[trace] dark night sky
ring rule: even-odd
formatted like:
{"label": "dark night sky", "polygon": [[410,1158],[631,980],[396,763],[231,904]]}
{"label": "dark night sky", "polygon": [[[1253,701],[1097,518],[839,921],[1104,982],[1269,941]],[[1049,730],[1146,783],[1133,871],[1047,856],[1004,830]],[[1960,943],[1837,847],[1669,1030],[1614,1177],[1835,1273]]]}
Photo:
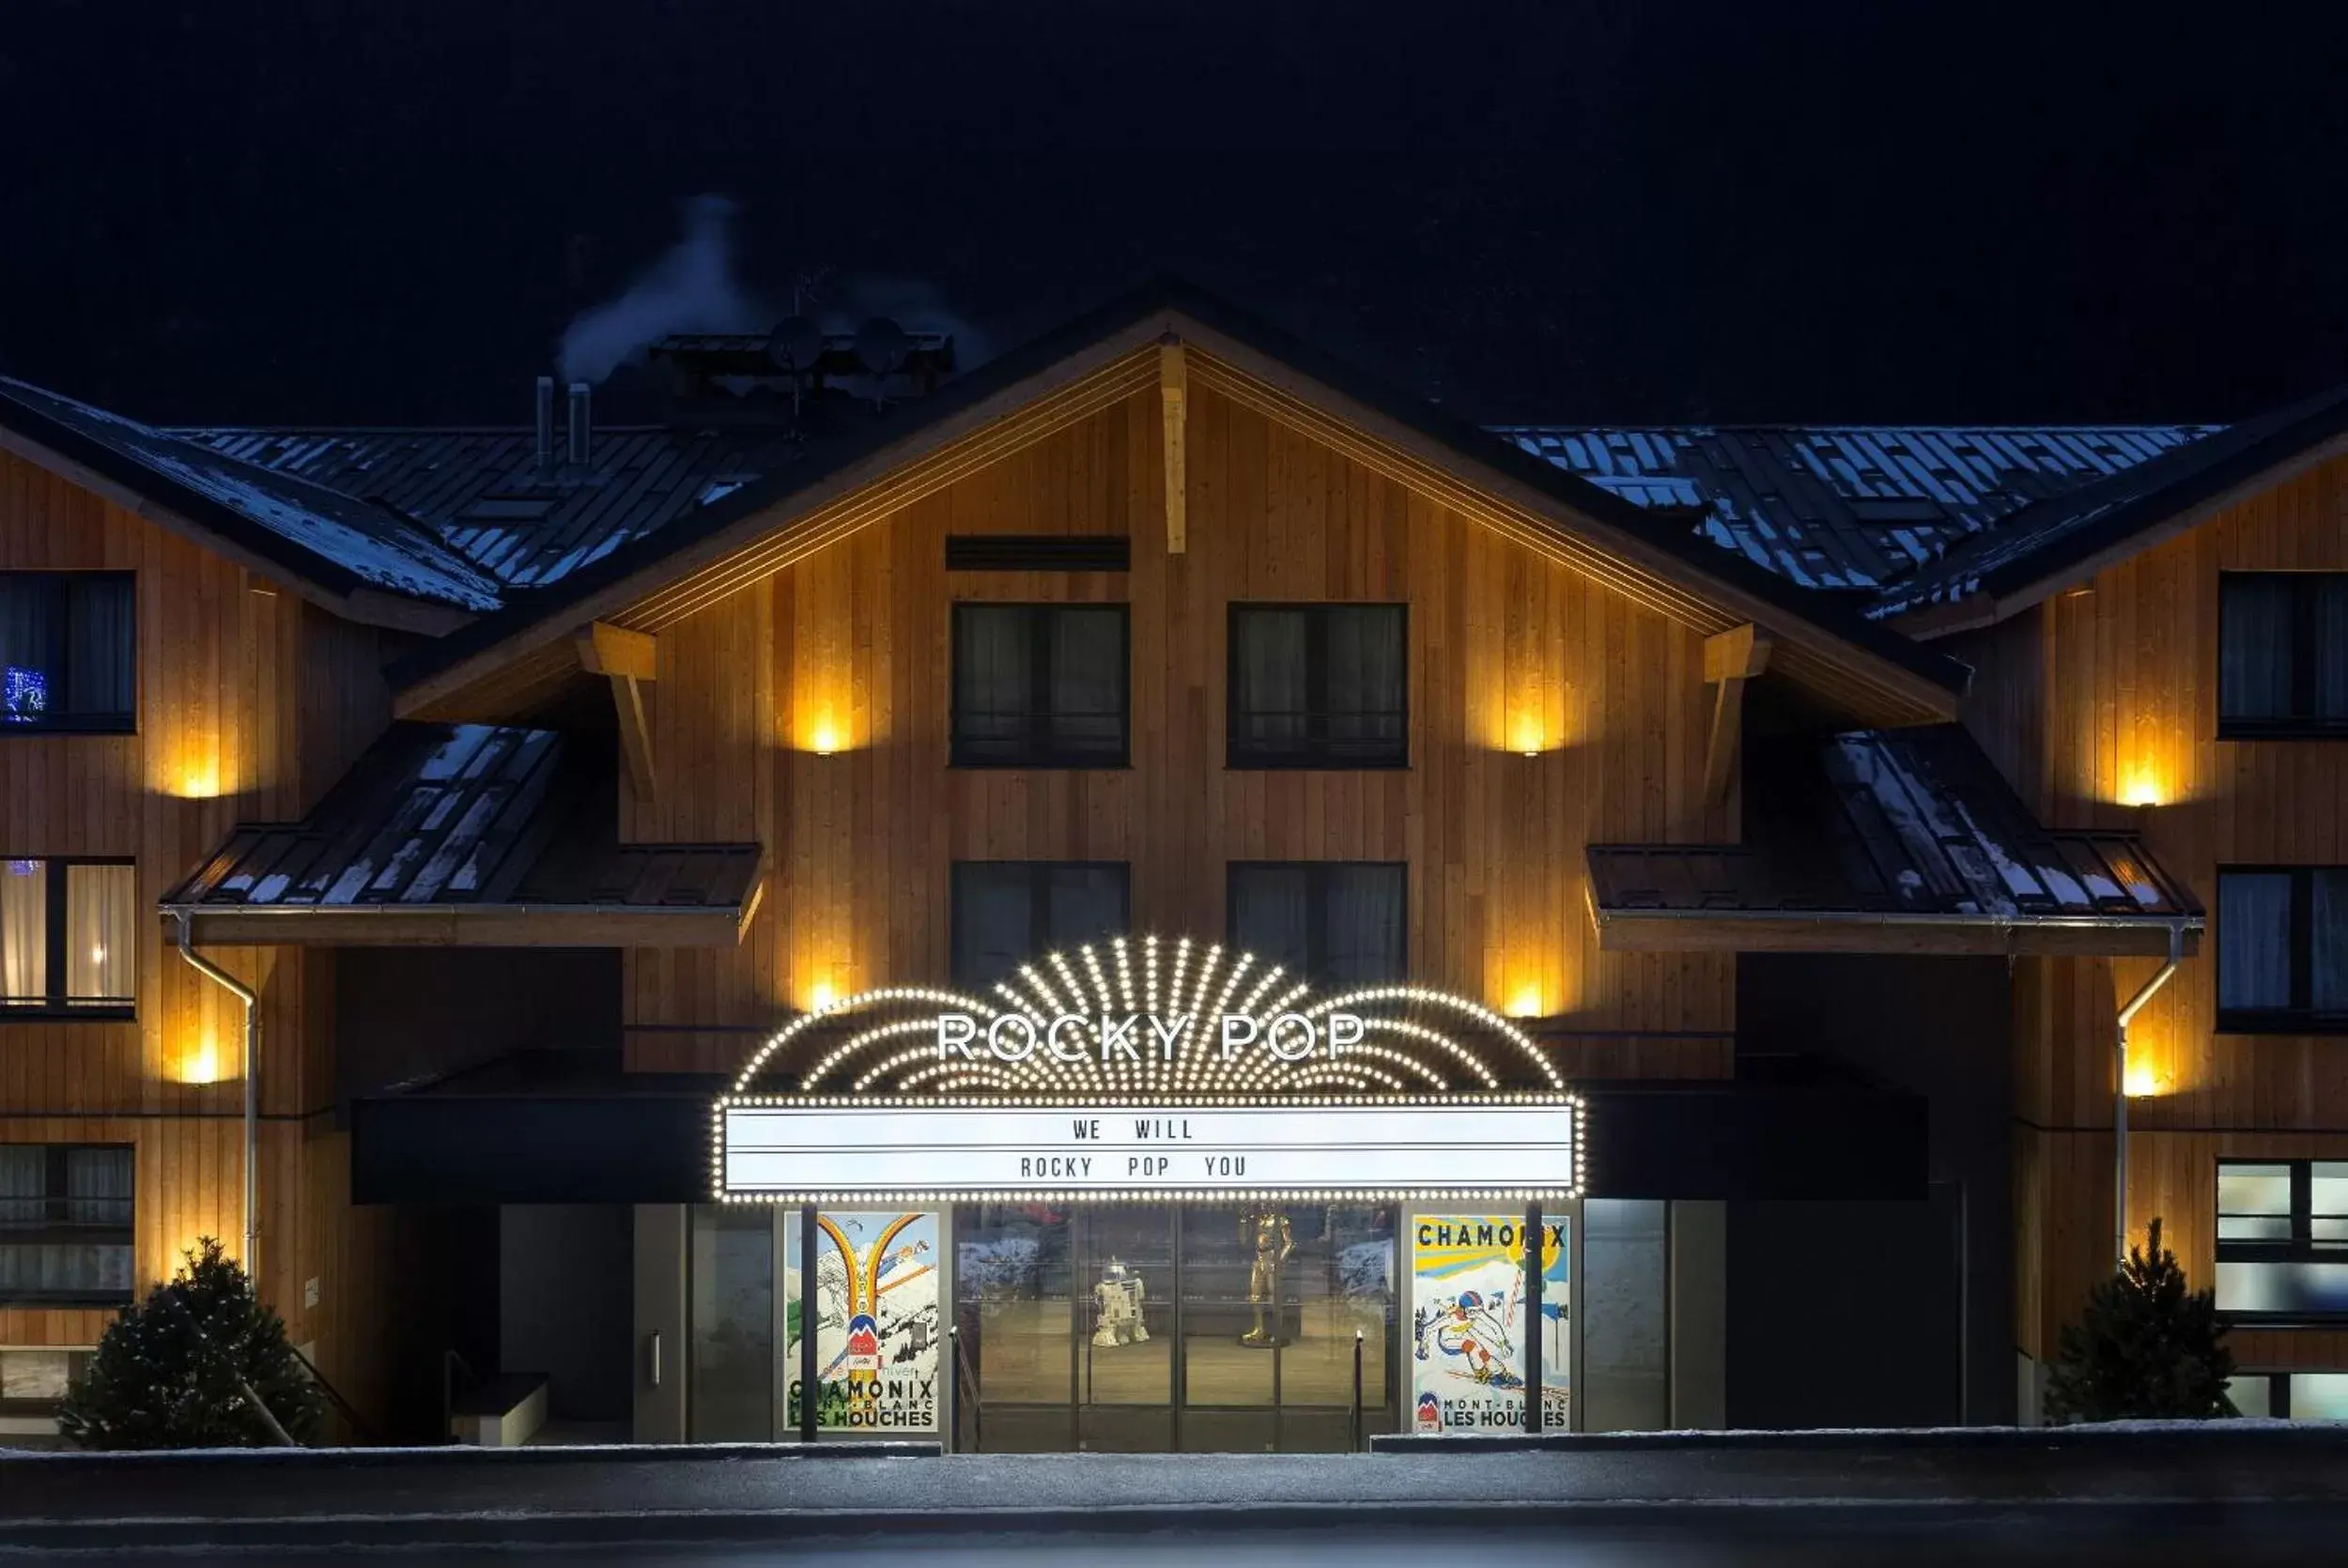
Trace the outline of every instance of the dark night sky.
{"label": "dark night sky", "polygon": [[680,201],[703,191],[734,197],[741,280],[771,300],[814,264],[845,278],[922,279],[999,346],[1162,268],[1181,270],[1350,358],[1487,418],[1985,420],[2232,417],[2348,377],[2348,6],[2319,4],[1949,5],[1938,0],[1552,0],[1536,5],[1245,0],[463,1],[16,3],[0,46],[0,368],[151,419],[517,422],[566,320],[647,267],[678,236]]}

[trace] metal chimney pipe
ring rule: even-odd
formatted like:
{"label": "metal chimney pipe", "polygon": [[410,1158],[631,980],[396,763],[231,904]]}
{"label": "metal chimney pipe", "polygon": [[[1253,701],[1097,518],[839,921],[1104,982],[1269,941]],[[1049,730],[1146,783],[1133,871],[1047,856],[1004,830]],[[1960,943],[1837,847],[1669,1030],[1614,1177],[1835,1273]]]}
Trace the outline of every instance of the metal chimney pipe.
{"label": "metal chimney pipe", "polygon": [[552,376],[541,376],[536,378],[534,392],[534,464],[542,473],[550,469],[553,464],[555,380]]}
{"label": "metal chimney pipe", "polygon": [[591,385],[584,381],[574,381],[569,383],[566,459],[573,468],[583,469],[590,463]]}

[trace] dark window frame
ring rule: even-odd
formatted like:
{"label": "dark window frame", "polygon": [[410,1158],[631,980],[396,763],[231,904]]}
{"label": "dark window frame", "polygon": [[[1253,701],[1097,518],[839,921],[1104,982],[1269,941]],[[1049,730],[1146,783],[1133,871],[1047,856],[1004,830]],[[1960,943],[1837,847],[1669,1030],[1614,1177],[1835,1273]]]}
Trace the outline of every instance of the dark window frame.
{"label": "dark window frame", "polygon": [[[2318,1012],[2312,1002],[2314,903],[2313,876],[2318,871],[2348,871],[2348,867],[2256,864],[2224,864],[2217,867],[2219,919],[2222,925],[2223,878],[2238,875],[2288,875],[2291,880],[2290,947],[2288,956],[2293,999],[2288,1008],[2225,1008],[2222,966],[2217,977],[2216,1033],[2228,1034],[2348,1035],[2348,1011]],[[2221,929],[2216,932],[2216,963],[2223,966],[2226,938]]]}
{"label": "dark window frame", "polygon": [[[1133,723],[1132,620],[1129,601],[1025,601],[957,600],[952,603],[949,632],[949,766],[959,769],[988,770],[1114,771],[1130,768]],[[1104,751],[1065,753],[1036,749],[1012,758],[970,756],[964,750],[959,670],[963,616],[971,609],[1024,611],[1028,615],[1031,667],[1030,708],[1026,716],[1032,723],[1054,716],[1050,701],[1050,622],[1052,613],[1115,611],[1120,624],[1119,745],[1114,757]]]}
{"label": "dark window frame", "polygon": [[[138,733],[142,680],[138,653],[139,607],[135,571],[61,569],[53,570],[10,568],[0,572],[0,579],[37,578],[59,584],[73,580],[114,580],[128,584],[130,607],[129,635],[130,638],[131,708],[117,722],[92,721],[86,718],[63,718],[36,722],[0,721],[0,737],[53,737],[64,735],[134,735]],[[64,669],[64,651],[59,648],[53,656],[59,673]],[[64,618],[56,617],[61,629]]]}
{"label": "dark window frame", "polygon": [[1401,879],[1403,914],[1400,945],[1393,983],[1402,983],[1410,969],[1410,909],[1409,865],[1408,860],[1236,860],[1226,863],[1224,934],[1226,944],[1237,946],[1237,886],[1242,873],[1251,870],[1305,871],[1310,884],[1305,932],[1306,959],[1301,976],[1318,987],[1323,985],[1328,958],[1327,931],[1330,875],[1334,870],[1379,868],[1395,870]]}
{"label": "dark window frame", "polygon": [[[2213,1255],[2214,1262],[2246,1264],[2348,1263],[2348,1242],[2317,1243],[2313,1236],[2312,1169],[2315,1163],[2334,1163],[2311,1158],[2238,1158],[2217,1159],[2215,1171],[2220,1179],[2228,1166],[2289,1167],[2291,1189],[2290,1240],[2229,1239],[2218,1234]],[[2348,1320],[2348,1314],[2276,1313],[2221,1309],[2220,1317],[2231,1323],[2257,1326],[2285,1326],[2298,1324],[2338,1324]],[[2220,1200],[2213,1205],[2214,1232],[2222,1233],[2226,1212]]]}
{"label": "dark window frame", "polygon": [[127,1002],[101,1001],[73,1002],[65,992],[70,963],[67,945],[70,927],[67,868],[78,865],[136,866],[135,858],[127,856],[0,855],[0,861],[38,862],[48,868],[44,898],[47,991],[45,1002],[21,1004],[0,997],[0,1023],[15,1021],[129,1021],[136,1018],[138,962],[134,952],[131,968],[134,995]]}
{"label": "dark window frame", "polygon": [[[1411,768],[1411,620],[1408,601],[1232,601],[1227,607],[1226,662],[1227,769],[1240,771],[1392,771]],[[1341,757],[1310,751],[1272,751],[1247,740],[1241,732],[1240,674],[1240,622],[1247,613],[1306,613],[1306,720],[1325,725],[1330,715],[1327,705],[1329,628],[1333,613],[1351,609],[1390,609],[1398,612],[1402,675],[1400,686],[1399,733],[1393,757]]]}
{"label": "dark window frame", "polygon": [[[2312,714],[2321,650],[2317,638],[2316,596],[2325,581],[2348,581],[2348,573],[2319,571],[2226,571],[2219,574],[2217,701],[2218,740],[2348,740],[2348,717],[2325,718]],[[2292,715],[2281,717],[2231,717],[2225,712],[2223,672],[2227,645],[2227,582],[2284,579],[2292,584]]]}
{"label": "dark window frame", "polygon": [[965,868],[1019,867],[1028,871],[1029,931],[1048,931],[1050,924],[1049,878],[1044,873],[1054,870],[1115,871],[1119,872],[1122,910],[1120,929],[1130,933],[1133,920],[1132,863],[1126,860],[1033,859],[994,857],[953,860],[950,863],[948,899],[948,954],[950,983],[960,989],[975,990],[984,982],[967,982],[953,968],[961,947],[958,939],[962,917],[962,880]]}
{"label": "dark window frame", "polygon": [[[76,1244],[121,1245],[132,1249],[133,1265],[130,1281],[118,1291],[94,1290],[76,1293],[11,1294],[0,1287],[0,1308],[37,1308],[111,1307],[133,1302],[137,1292],[135,1255],[137,1155],[134,1144],[81,1142],[31,1145],[45,1150],[44,1191],[38,1200],[46,1211],[36,1224],[20,1227],[12,1223],[0,1223],[0,1247]],[[70,1155],[92,1149],[130,1151],[131,1196],[120,1199],[72,1198],[68,1195]],[[110,1203],[121,1206],[119,1222],[96,1223],[70,1220],[70,1203]]]}

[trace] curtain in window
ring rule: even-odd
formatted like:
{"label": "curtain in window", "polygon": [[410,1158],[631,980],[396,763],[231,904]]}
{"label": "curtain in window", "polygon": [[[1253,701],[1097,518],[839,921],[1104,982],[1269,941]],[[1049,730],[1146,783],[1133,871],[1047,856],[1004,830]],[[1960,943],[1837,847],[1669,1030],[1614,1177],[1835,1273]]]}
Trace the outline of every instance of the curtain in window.
{"label": "curtain in window", "polygon": [[1051,705],[1047,746],[1056,754],[1115,757],[1123,752],[1126,669],[1122,612],[1113,609],[1065,609],[1050,612],[1048,626]]}
{"label": "curtain in window", "polygon": [[55,640],[55,580],[44,574],[0,574],[0,723],[34,723],[45,716],[49,702],[63,695],[52,688],[58,672],[52,669]]}
{"label": "curtain in window", "polygon": [[1012,757],[1025,749],[1033,686],[1027,612],[1017,607],[962,606],[955,614],[954,741],[958,754],[980,760]]}
{"label": "curtain in window", "polygon": [[135,867],[129,865],[70,865],[67,867],[67,919],[68,1000],[85,1003],[128,1004],[133,999],[132,979],[136,965]]}
{"label": "curtain in window", "polygon": [[47,1149],[44,1145],[0,1145],[0,1225],[30,1226],[40,1222],[46,1178]]}
{"label": "curtain in window", "polygon": [[2312,894],[2310,961],[2311,1007],[2319,1012],[2348,1012],[2348,870],[2318,870],[2311,873]]}
{"label": "curtain in window", "polygon": [[0,860],[0,981],[5,983],[5,1002],[17,1005],[46,1006],[48,993],[47,957],[47,863],[35,860]]}
{"label": "curtain in window", "polygon": [[1236,618],[1231,655],[1236,662],[1232,735],[1241,744],[1277,752],[1302,748],[1309,737],[1306,617],[1299,611],[1244,610]]}
{"label": "curtain in window", "polygon": [[1339,756],[1383,750],[1401,743],[1406,660],[1403,610],[1398,607],[1352,607],[1329,611],[1327,684],[1331,739]]}
{"label": "curtain in window", "polygon": [[2293,716],[2293,584],[2286,577],[2260,576],[2221,577],[2220,716],[2225,718],[2278,719]]}
{"label": "curtain in window", "polygon": [[1046,944],[1051,949],[1059,950],[1122,933],[1128,929],[1126,868],[1120,866],[1056,866],[1043,869],[1046,881]]}
{"label": "curtain in window", "polygon": [[2329,576],[2320,580],[2315,591],[2315,659],[2313,710],[2316,716],[2328,719],[2348,719],[2348,576]]}
{"label": "curtain in window", "polygon": [[1311,904],[1313,890],[1309,868],[1275,866],[1233,867],[1229,884],[1230,909],[1228,925],[1233,945],[1257,957],[1257,973],[1274,963],[1292,975],[1310,969]]}
{"label": "curtain in window", "polygon": [[1326,950],[1321,980],[1331,987],[1398,981],[1404,977],[1406,877],[1401,866],[1334,866],[1326,869]]}
{"label": "curtain in window", "polygon": [[67,1150],[67,1219],[78,1224],[128,1226],[131,1222],[132,1151],[126,1147],[85,1147]]}
{"label": "curtain in window", "polygon": [[63,691],[51,693],[64,715],[88,720],[128,722],[133,709],[134,679],[133,582],[126,577],[69,578],[64,592]]}
{"label": "curtain in window", "polygon": [[2218,942],[2219,1007],[2223,1010],[2285,1009],[2291,1006],[2291,877],[2285,873],[2225,873],[2219,877]]}
{"label": "curtain in window", "polygon": [[1034,958],[1039,948],[1031,924],[1033,904],[1027,866],[1016,863],[965,862],[952,868],[951,938],[951,969],[953,983],[962,989],[982,991],[1015,972],[1018,965]]}

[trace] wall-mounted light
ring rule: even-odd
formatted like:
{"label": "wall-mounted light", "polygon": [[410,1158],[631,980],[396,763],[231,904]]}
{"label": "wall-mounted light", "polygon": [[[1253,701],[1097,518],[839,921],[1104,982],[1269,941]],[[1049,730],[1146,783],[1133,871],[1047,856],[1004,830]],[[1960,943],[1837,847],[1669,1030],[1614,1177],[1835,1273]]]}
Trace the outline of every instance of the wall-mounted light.
{"label": "wall-mounted light", "polygon": [[1508,743],[1510,748],[1525,758],[1537,758],[1546,749],[1546,737],[1543,727],[1538,718],[1530,714],[1521,714],[1510,723]]}
{"label": "wall-mounted light", "polygon": [[821,1012],[830,1007],[837,999],[835,988],[826,980],[817,980],[811,988],[809,994],[809,1011]]}
{"label": "wall-mounted light", "polygon": [[2139,1061],[2129,1063],[2124,1083],[2124,1094],[2131,1099],[2157,1098],[2169,1092],[2169,1086],[2151,1064]]}
{"label": "wall-mounted light", "polygon": [[2156,807],[2166,803],[2167,793],[2156,776],[2150,769],[2139,769],[2129,774],[2124,781],[2120,792],[2120,804],[2132,808]]}
{"label": "wall-mounted light", "polygon": [[1535,1018],[1544,1016],[1544,994],[1538,982],[1527,982],[1518,987],[1511,994],[1505,1009],[1507,1015],[1514,1018]]}
{"label": "wall-mounted light", "polygon": [[811,732],[809,739],[809,749],[821,758],[834,755],[842,746],[838,730],[831,721],[825,720],[817,723]]}
{"label": "wall-mounted light", "polygon": [[219,1053],[215,1042],[207,1038],[180,1055],[172,1075],[178,1082],[188,1084],[207,1084],[218,1082],[222,1076]]}

